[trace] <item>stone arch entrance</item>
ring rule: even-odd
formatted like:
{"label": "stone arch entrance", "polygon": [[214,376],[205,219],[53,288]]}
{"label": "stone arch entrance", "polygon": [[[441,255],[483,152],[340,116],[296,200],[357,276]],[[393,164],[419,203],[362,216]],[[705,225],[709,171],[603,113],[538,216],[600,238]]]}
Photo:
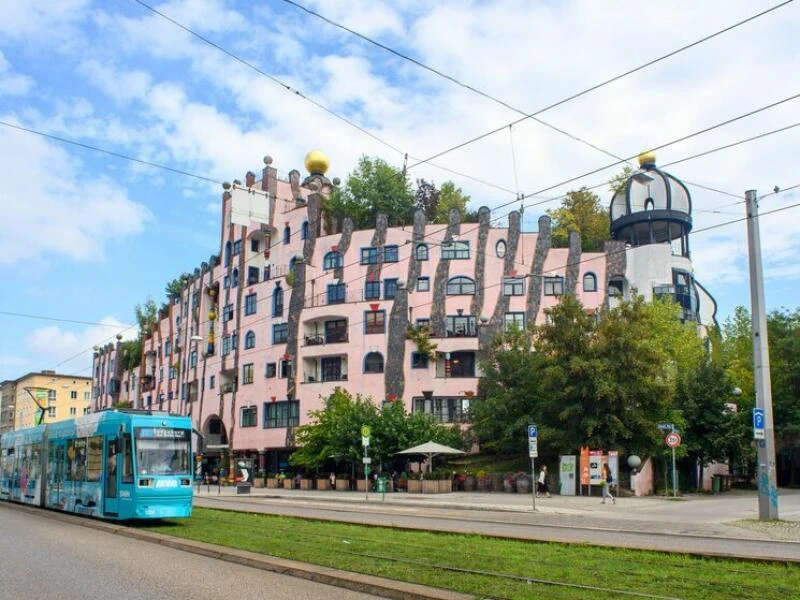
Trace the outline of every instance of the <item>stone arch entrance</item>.
{"label": "stone arch entrance", "polygon": [[223,421],[218,415],[210,415],[205,421],[202,428],[202,432],[204,440],[203,469],[204,473],[210,477],[227,477],[226,470],[228,466],[229,446],[227,431]]}

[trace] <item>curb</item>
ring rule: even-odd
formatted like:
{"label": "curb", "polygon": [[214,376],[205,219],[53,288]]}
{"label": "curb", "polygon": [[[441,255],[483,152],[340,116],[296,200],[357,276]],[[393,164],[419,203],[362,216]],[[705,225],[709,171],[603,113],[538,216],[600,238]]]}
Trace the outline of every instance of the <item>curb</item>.
{"label": "curb", "polygon": [[400,600],[474,600],[475,596],[454,591],[394,580],[260,554],[192,540],[186,540],[158,533],[139,530],[126,526],[85,517],[17,504],[3,503],[7,507],[58,521],[102,531],[107,533],[157,544],[174,549],[257,569],[286,575],[376,596]]}

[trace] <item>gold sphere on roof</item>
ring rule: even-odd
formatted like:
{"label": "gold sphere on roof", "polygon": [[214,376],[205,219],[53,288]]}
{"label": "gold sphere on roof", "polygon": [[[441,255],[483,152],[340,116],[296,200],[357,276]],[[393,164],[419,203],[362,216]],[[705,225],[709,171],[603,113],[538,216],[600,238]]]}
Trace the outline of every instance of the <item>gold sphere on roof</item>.
{"label": "gold sphere on roof", "polygon": [[308,172],[312,174],[325,174],[329,167],[329,159],[325,154],[318,150],[312,150],[305,155],[305,166]]}
{"label": "gold sphere on roof", "polygon": [[656,160],[656,156],[654,152],[649,150],[643,152],[638,155],[639,166],[642,167],[647,164],[655,164]]}

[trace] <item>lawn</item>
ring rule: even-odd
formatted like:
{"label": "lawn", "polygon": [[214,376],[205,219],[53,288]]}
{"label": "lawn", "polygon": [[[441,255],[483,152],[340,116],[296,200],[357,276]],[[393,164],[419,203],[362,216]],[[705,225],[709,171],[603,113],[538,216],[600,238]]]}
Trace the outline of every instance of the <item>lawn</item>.
{"label": "lawn", "polygon": [[762,600],[795,597],[800,586],[800,570],[798,566],[702,558],[634,550],[489,538],[476,535],[413,531],[258,514],[195,508],[191,519],[164,522],[142,528],[165,534],[290,559],[469,593],[480,597],[503,598],[579,598],[630,595],[653,598],[758,598]]}

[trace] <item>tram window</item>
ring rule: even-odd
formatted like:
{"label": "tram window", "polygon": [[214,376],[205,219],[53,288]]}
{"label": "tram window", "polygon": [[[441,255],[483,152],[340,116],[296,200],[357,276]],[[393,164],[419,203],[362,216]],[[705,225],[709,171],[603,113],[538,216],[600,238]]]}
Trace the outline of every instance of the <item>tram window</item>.
{"label": "tram window", "polygon": [[68,479],[75,481],[83,481],[86,477],[86,438],[79,438],[68,441],[67,450],[67,454],[69,462]]}
{"label": "tram window", "polygon": [[87,481],[96,482],[100,480],[102,472],[103,462],[103,440],[102,436],[92,436],[88,440]]}
{"label": "tram window", "polygon": [[123,434],[123,446],[122,451],[123,455],[122,468],[122,483],[133,483],[134,479],[132,457],[132,453],[131,434]]}

